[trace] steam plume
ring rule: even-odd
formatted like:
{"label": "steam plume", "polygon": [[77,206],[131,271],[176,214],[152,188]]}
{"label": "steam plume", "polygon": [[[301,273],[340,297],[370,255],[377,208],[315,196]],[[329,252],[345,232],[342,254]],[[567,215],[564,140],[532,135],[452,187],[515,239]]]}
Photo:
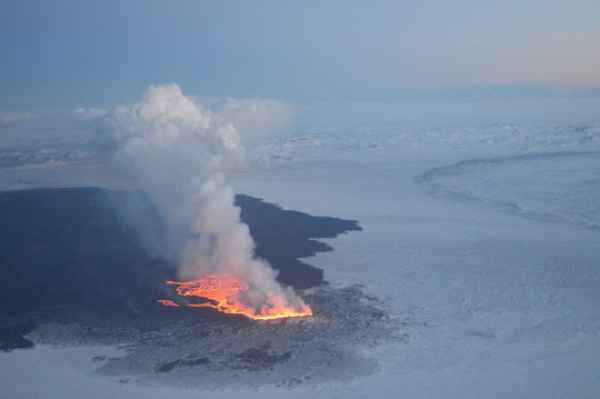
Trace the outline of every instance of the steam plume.
{"label": "steam plume", "polygon": [[276,272],[263,260],[254,256],[254,242],[247,227],[240,219],[240,209],[234,205],[234,192],[225,179],[229,173],[239,167],[244,162],[245,152],[237,126],[226,117],[227,113],[216,113],[204,107],[197,101],[184,95],[176,84],[150,86],[139,103],[128,106],[121,106],[112,111],[109,118],[118,146],[115,160],[120,169],[130,174],[152,198],[159,212],[168,224],[168,254],[178,265],[179,279],[190,280],[211,273],[233,273],[244,279],[251,287],[246,300],[253,306],[263,305],[268,293],[286,299],[292,307],[303,305],[302,300],[290,289],[285,289],[276,282]]}

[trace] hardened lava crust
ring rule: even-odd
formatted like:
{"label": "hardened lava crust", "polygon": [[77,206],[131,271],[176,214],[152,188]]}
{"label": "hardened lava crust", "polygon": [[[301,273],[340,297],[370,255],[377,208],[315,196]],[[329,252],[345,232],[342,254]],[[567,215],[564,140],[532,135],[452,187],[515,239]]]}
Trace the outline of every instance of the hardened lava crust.
{"label": "hardened lava crust", "polygon": [[53,310],[51,320],[45,321],[43,315],[38,316],[38,328],[27,336],[36,343],[73,346],[118,345],[121,355],[112,357],[95,356],[101,364],[97,373],[122,382],[192,386],[210,389],[237,386],[260,386],[264,385],[293,386],[300,384],[315,384],[329,381],[350,379],[370,374],[377,370],[377,361],[369,356],[369,349],[390,341],[408,338],[397,336],[398,328],[378,300],[365,294],[359,286],[336,288],[325,285],[303,291],[304,300],[314,309],[315,315],[311,317],[263,321],[250,320],[242,316],[227,315],[208,309],[156,307],[155,311],[133,317],[123,314],[91,314],[83,308],[69,307]]}

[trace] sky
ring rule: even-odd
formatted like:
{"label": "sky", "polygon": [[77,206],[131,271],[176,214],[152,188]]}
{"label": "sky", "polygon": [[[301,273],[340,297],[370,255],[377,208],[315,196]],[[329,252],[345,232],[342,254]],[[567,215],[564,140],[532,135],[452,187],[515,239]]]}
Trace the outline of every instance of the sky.
{"label": "sky", "polygon": [[415,92],[439,91],[478,87],[563,87],[583,89],[600,87],[600,6],[597,0],[547,0],[363,1],[269,1],[89,0],[0,0],[0,47],[3,53],[0,68],[0,110],[16,111],[85,106],[106,106],[134,100],[149,84],[175,82],[188,92],[217,97],[267,97],[299,99],[389,98]]}

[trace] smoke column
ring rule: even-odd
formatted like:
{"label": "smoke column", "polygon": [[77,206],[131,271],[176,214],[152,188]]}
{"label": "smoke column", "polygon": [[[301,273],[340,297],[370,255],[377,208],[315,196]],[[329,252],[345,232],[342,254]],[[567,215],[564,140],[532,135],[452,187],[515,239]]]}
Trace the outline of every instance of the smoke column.
{"label": "smoke column", "polygon": [[245,155],[238,129],[224,114],[211,111],[192,98],[185,96],[176,84],[150,86],[139,103],[115,108],[108,117],[118,147],[115,157],[116,164],[120,170],[130,175],[151,197],[160,214],[167,223],[168,235],[167,256],[178,264],[179,279],[192,280],[211,273],[231,273],[243,278],[251,287],[245,299],[252,306],[262,306],[268,293],[284,299],[292,307],[303,306],[303,301],[289,288],[284,288],[275,280],[276,273],[265,260],[255,258],[254,243],[247,226],[240,219],[240,209],[234,205],[234,192],[225,177],[243,164]]}

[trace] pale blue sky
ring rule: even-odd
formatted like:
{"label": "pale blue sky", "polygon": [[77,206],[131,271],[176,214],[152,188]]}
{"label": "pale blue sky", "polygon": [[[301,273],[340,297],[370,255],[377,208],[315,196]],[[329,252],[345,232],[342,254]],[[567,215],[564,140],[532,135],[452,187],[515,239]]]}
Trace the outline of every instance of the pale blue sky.
{"label": "pale blue sky", "polygon": [[487,86],[562,86],[587,88],[600,86],[600,4],[598,0],[412,1],[246,1],[108,0],[104,1],[64,0],[0,0],[0,47],[3,53],[0,68],[0,109],[29,109],[105,105],[131,100],[151,83],[176,82],[189,92],[206,96],[256,96],[294,98],[366,98],[391,97],[416,90],[441,90]]}

